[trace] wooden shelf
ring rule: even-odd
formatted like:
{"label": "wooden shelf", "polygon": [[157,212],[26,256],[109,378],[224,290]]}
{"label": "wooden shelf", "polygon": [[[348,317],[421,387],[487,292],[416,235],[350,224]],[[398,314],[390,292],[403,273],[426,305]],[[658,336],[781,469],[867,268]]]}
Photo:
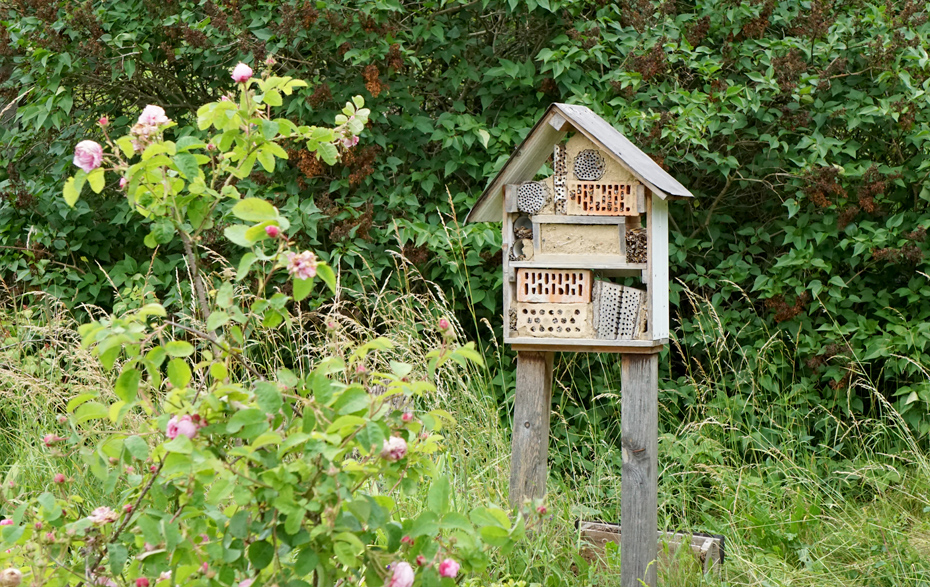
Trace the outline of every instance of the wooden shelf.
{"label": "wooden shelf", "polygon": [[531,217],[531,221],[535,223],[546,224],[564,224],[587,225],[602,224],[625,225],[627,216],[613,216],[559,215],[535,215]]}
{"label": "wooden shelf", "polygon": [[578,269],[589,269],[605,274],[619,276],[637,276],[647,269],[647,263],[626,263],[622,256],[612,255],[537,255],[528,261],[510,261],[508,265],[512,268]]}
{"label": "wooden shelf", "polygon": [[505,337],[504,343],[511,345],[514,350],[521,351],[553,351],[576,352],[601,352],[647,354],[660,352],[668,342],[668,338],[657,340],[618,340],[596,339],[581,339],[565,338],[561,339],[524,337]]}

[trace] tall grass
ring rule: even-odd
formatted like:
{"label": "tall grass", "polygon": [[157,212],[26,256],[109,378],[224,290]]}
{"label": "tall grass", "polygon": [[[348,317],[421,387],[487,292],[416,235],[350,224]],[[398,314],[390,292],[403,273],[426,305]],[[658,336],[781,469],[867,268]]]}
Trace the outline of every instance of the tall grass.
{"label": "tall grass", "polygon": [[[727,324],[708,301],[685,289],[693,313],[688,322],[705,341],[701,349],[689,349],[674,341],[674,353],[682,359],[681,377],[663,383],[660,392],[660,527],[670,531],[702,531],[726,535],[726,564],[706,576],[683,554],[672,567],[660,567],[661,585],[929,586],[930,578],[930,462],[916,439],[859,368],[853,384],[874,396],[882,411],[874,419],[854,419],[819,408],[815,391],[791,369],[794,346],[779,333],[739,331],[747,326]],[[618,405],[621,392],[617,356],[564,354],[556,359],[548,502],[551,519],[511,554],[497,557],[476,584],[490,585],[507,577],[547,586],[619,585],[619,556],[614,552],[593,566],[580,557],[581,542],[574,524],[579,519],[620,520],[619,412],[586,410],[592,401],[604,406]],[[4,339],[0,355],[0,476],[26,490],[43,490],[54,471],[73,476],[72,492],[99,497],[100,487],[77,460],[56,459],[38,440],[49,431],[63,432],[55,419],[69,398],[87,389],[107,389],[112,380],[80,346],[75,324],[61,305],[44,296],[34,296],[25,311],[20,302],[2,312]],[[452,318],[442,293],[398,257],[401,289],[340,290],[332,304],[299,312],[266,339],[249,348],[250,357],[268,369],[311,366],[316,360],[380,336],[392,341],[393,348],[372,355],[369,370],[387,369],[392,361],[409,362],[417,376],[426,376],[426,354],[442,342],[434,326],[439,317]],[[417,409],[445,409],[456,418],[440,465],[454,476],[456,506],[462,509],[490,502],[506,506],[509,476],[512,358],[488,332],[484,366],[444,368],[433,378],[437,391],[415,400]],[[819,422],[822,441],[812,441],[808,423]],[[413,496],[399,507],[414,508],[425,496]],[[583,399],[583,390],[597,389],[594,399]],[[460,339],[464,330],[452,320]]]}

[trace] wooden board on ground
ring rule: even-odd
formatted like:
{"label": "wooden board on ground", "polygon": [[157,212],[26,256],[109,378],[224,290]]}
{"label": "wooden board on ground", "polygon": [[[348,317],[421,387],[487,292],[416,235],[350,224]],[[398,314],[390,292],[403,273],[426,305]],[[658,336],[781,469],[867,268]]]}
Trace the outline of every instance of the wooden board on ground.
{"label": "wooden board on ground", "polygon": [[[689,545],[692,553],[705,573],[724,563],[724,537],[719,535],[695,534],[691,535],[682,533],[660,532],[658,538],[658,563],[661,568],[667,571],[670,565],[674,565],[679,558],[678,551],[682,545]],[[583,545],[581,553],[584,558],[592,563],[605,558],[606,544],[611,542],[619,546],[621,542],[621,525],[590,521],[580,521],[579,528]]]}

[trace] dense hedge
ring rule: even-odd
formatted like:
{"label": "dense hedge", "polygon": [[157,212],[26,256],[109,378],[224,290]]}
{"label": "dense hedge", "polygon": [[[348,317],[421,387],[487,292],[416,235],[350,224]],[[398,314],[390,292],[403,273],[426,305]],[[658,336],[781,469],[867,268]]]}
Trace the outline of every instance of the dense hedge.
{"label": "dense hedge", "polygon": [[[170,305],[185,293],[171,287],[182,257],[170,250],[150,267],[143,231],[118,199],[107,193],[69,210],[58,195],[73,143],[90,132],[102,108],[116,124],[127,124],[145,103],[161,104],[173,118],[190,120],[191,107],[230,88],[228,69],[240,59],[256,64],[272,54],[279,69],[315,82],[289,104],[289,115],[307,122],[329,122],[345,97],[362,92],[376,116],[358,148],[332,169],[292,150],[288,182],[279,186],[243,181],[239,189],[270,193],[296,223],[298,241],[330,254],[347,282],[396,279],[394,251],[400,251],[429,278],[442,284],[460,311],[474,302],[479,316],[499,325],[499,229],[494,224],[457,228],[467,209],[548,103],[559,101],[587,104],[621,129],[698,196],[694,204],[673,204],[673,275],[690,289],[711,299],[732,344],[763,351],[771,332],[781,331],[791,348],[766,367],[754,392],[773,401],[789,393],[817,414],[798,413],[814,441],[830,436],[832,414],[878,414],[875,396],[855,382],[862,371],[922,435],[930,431],[930,383],[923,366],[930,366],[930,302],[925,243],[930,195],[930,29],[924,4],[915,1],[815,0],[562,2],[557,0],[441,2],[251,2],[247,0],[67,3],[60,0],[11,0],[1,8],[0,65],[4,102],[20,97],[17,111],[4,114],[0,179],[0,263],[8,286],[51,291],[76,302],[115,303],[102,266],[127,298],[145,275]],[[683,319],[677,334],[687,359],[675,350],[667,363],[677,384],[667,398],[674,416],[700,397],[684,376],[688,363],[715,360],[703,351],[708,342],[676,280],[672,297]],[[721,401],[747,391],[734,379],[716,391]],[[605,404],[588,417],[613,417],[612,404]]]}

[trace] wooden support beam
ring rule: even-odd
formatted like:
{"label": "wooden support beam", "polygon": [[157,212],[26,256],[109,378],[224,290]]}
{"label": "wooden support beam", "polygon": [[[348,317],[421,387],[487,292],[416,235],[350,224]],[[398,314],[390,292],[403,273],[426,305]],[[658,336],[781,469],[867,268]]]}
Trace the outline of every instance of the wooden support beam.
{"label": "wooden support beam", "polygon": [[621,520],[623,528],[621,539],[621,587],[656,587],[657,525],[658,361],[658,354],[623,354],[621,377],[621,436],[622,456],[621,499]]}
{"label": "wooden support beam", "polygon": [[521,352],[517,353],[516,383],[513,426],[510,486],[510,502],[513,507],[520,506],[526,498],[534,499],[543,497],[546,491],[548,446],[551,403],[553,352]]}

